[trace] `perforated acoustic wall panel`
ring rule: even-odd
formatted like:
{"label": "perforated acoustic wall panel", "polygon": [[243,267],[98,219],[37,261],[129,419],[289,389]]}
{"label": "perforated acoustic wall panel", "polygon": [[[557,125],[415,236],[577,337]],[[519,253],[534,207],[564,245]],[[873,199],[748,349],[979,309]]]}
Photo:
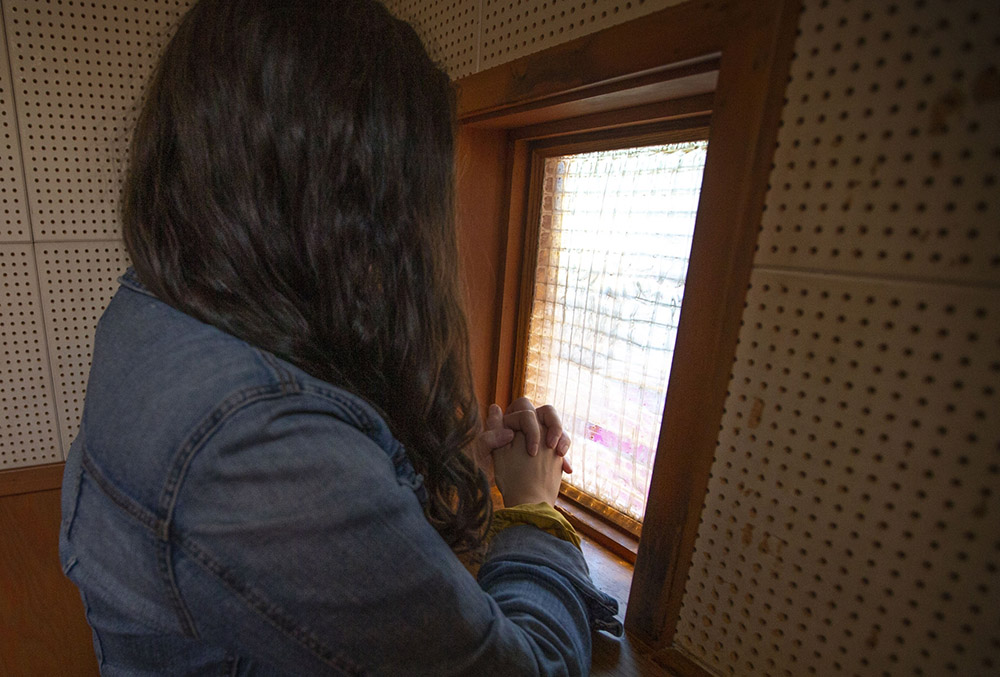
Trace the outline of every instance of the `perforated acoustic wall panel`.
{"label": "perforated acoustic wall panel", "polygon": [[424,43],[431,58],[454,79],[476,72],[478,52],[477,36],[479,32],[481,8],[481,0],[386,0],[384,4],[390,12],[412,25]]}
{"label": "perforated acoustic wall panel", "polygon": [[788,95],[789,100],[760,241],[759,264],[990,284],[1000,279],[1000,205],[997,175],[1000,164],[1000,72],[997,68],[1000,34],[1000,3],[979,1],[872,3],[852,2],[807,2]]}
{"label": "perforated acoustic wall panel", "polygon": [[[485,69],[581,36],[672,5],[681,4],[679,0],[482,0],[482,28],[480,36],[480,68]],[[623,43],[621,50],[629,48]]]}
{"label": "perforated acoustic wall panel", "polygon": [[386,7],[398,17],[412,24],[423,40],[431,56],[455,79],[649,13],[668,6],[679,4],[681,0],[385,0]]}
{"label": "perforated acoustic wall panel", "polygon": [[682,645],[723,673],[775,675],[987,674],[996,659],[1000,609],[997,604],[997,427],[1000,327],[1000,308],[995,290],[761,270],[753,278],[710,490],[683,610]]}
{"label": "perforated acoustic wall panel", "polygon": [[25,198],[25,190],[10,73],[10,69],[5,38],[0,30],[0,242],[31,242],[31,235]]}
{"label": "perforated acoustic wall panel", "polygon": [[33,232],[35,241],[106,240],[117,236],[116,212],[120,178],[125,166],[128,137],[134,123],[146,79],[179,16],[191,3],[184,0],[120,0],[109,4],[77,0],[6,0],[3,4],[31,210]]}
{"label": "perforated acoustic wall panel", "polygon": [[737,675],[994,675],[1000,668],[1000,503],[1000,423],[996,390],[1000,385],[1000,219],[996,178],[1000,170],[1000,6],[993,2],[907,3],[806,0],[760,241],[716,457],[676,641],[714,673]]}
{"label": "perforated acoustic wall panel", "polygon": [[0,148],[0,196],[4,218],[0,241],[26,243],[2,250],[5,273],[4,321],[0,338],[4,348],[3,376],[4,437],[0,447],[0,467],[59,461],[77,431],[90,360],[94,328],[127,262],[118,237],[117,202],[121,176],[126,167],[127,144],[148,75],[182,13],[193,3],[186,0],[128,0],[106,3],[77,0],[2,0],[5,46],[0,62],[0,124],[4,136]]}
{"label": "perforated acoustic wall panel", "polygon": [[62,454],[59,437],[54,427],[55,413],[38,282],[31,244],[0,244],[0,319],[2,326],[0,341],[3,357],[0,369],[0,470],[61,460]]}
{"label": "perforated acoustic wall panel", "polygon": [[92,352],[94,328],[116,288],[116,280],[129,263],[124,248],[118,241],[37,245],[36,250],[40,279],[59,421],[59,429],[64,449],[68,448],[79,426]]}

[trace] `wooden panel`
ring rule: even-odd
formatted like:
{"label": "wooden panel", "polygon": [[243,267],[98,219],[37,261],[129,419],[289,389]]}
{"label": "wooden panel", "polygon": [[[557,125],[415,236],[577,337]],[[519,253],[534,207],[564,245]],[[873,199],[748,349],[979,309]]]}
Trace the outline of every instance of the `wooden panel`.
{"label": "wooden panel", "polygon": [[[743,29],[755,4],[751,2],[735,3],[710,0],[706,2],[691,2],[613,27],[504,64],[458,81],[458,111],[460,119],[472,119],[498,110],[515,110],[521,105],[560,102],[571,98],[586,99],[595,94],[608,94],[602,87],[615,82],[622,92],[635,88],[634,84],[652,74],[692,67],[700,63],[714,61],[726,36],[723,32]],[[660,78],[664,82],[675,78]]]}
{"label": "wooden panel", "polygon": [[471,358],[476,395],[483,409],[494,401],[496,365],[496,338],[499,319],[497,311],[503,269],[506,222],[506,135],[503,131],[462,128],[458,133],[456,143],[457,225],[462,277],[465,287],[471,349]]}
{"label": "wooden panel", "polygon": [[50,490],[60,488],[61,484],[64,465],[62,462],[52,464],[0,472],[0,497]]}
{"label": "wooden panel", "polygon": [[55,675],[71,677],[97,675],[98,671],[89,628],[86,623],[83,606],[77,589],[62,573],[58,558],[58,536],[60,520],[60,490],[52,488],[26,493],[12,493],[24,488],[50,485],[61,473],[62,464],[0,473],[0,546],[0,675]]}

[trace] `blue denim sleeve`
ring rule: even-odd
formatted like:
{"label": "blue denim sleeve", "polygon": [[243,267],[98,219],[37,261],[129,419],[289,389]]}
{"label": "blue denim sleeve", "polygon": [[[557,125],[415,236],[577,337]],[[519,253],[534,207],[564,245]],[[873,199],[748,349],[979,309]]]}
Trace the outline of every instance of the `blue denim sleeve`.
{"label": "blue denim sleeve", "polygon": [[189,634],[226,648],[248,666],[294,674],[489,675],[581,675],[589,673],[592,626],[615,630],[613,602],[593,588],[581,553],[572,545],[532,527],[510,527],[495,538],[477,583],[427,522],[412,487],[399,479],[385,452],[361,432],[326,412],[304,393],[254,404],[235,414],[209,436],[180,479],[171,525],[170,575],[177,611]]}

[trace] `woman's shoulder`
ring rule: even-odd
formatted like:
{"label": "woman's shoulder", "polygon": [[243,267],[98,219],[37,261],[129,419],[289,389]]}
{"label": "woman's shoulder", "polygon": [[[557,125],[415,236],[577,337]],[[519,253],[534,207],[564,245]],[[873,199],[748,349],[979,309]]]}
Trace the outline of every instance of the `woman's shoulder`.
{"label": "woman's shoulder", "polygon": [[376,465],[394,467],[398,476],[414,486],[419,484],[405,454],[381,416],[360,397],[312,376],[285,361],[183,313],[156,299],[127,274],[99,323],[83,416],[88,450],[96,466],[106,468],[111,479],[144,502],[162,502],[167,482],[177,482],[180,473],[204,472],[209,478],[222,472],[222,464],[242,472],[281,471],[296,466],[308,475],[329,466],[331,458],[360,453]]}

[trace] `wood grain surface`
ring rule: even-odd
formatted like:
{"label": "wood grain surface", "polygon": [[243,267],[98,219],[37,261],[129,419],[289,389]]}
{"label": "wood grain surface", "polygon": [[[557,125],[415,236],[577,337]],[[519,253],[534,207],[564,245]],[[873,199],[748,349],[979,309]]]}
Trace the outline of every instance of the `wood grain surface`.
{"label": "wood grain surface", "polygon": [[[62,470],[60,463],[58,467],[49,466],[0,472],[0,578],[0,676],[34,676],[86,677],[99,674],[89,627],[86,623],[83,606],[77,589],[62,573],[58,558],[58,538],[60,519],[60,492],[58,488]],[[20,491],[32,486],[34,491]]]}

